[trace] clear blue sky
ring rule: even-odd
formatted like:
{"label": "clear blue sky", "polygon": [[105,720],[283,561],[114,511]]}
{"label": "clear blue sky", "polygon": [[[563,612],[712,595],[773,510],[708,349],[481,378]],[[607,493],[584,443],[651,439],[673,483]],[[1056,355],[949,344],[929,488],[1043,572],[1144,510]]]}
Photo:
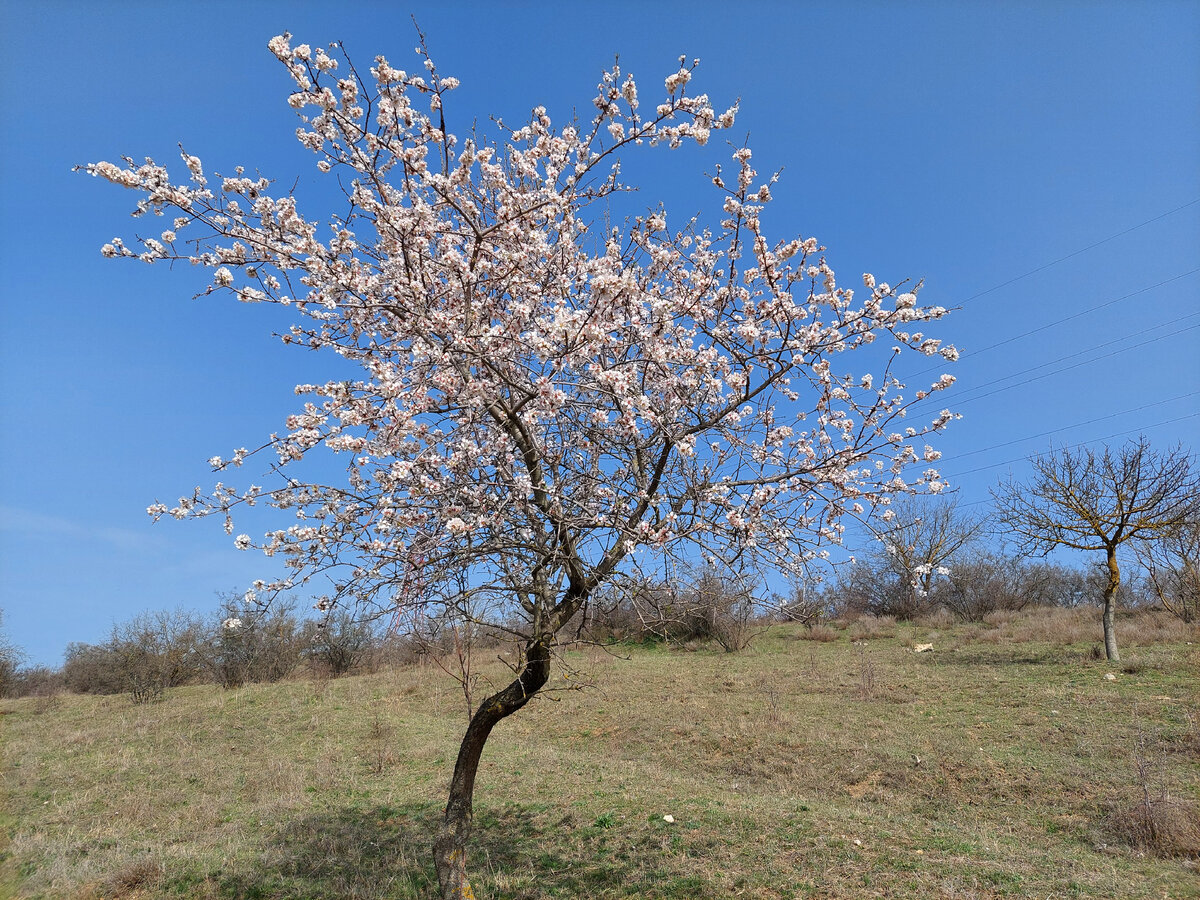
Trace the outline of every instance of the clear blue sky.
{"label": "clear blue sky", "polygon": [[[0,444],[0,601],[9,635],[38,663],[57,664],[68,641],[100,641],[113,622],[152,608],[213,608],[216,591],[242,588],[266,571],[262,557],[236,551],[216,521],[152,524],[143,510],[212,482],[205,460],[276,431],[294,404],[293,384],[320,379],[324,360],[278,346],[279,311],[190,297],[205,283],[197,271],[104,260],[98,248],[114,235],[133,236],[132,194],[69,170],[76,164],[127,155],[176,162],[178,141],[219,171],[243,163],[283,182],[316,180],[311,156],[295,143],[289,79],[264,46],[280,30],[313,45],[340,40],[363,65],[378,53],[411,69],[415,11],[442,71],[463,79],[453,110],[459,125],[497,113],[514,121],[540,103],[560,118],[588,101],[599,74],[615,55],[649,87],[670,71],[680,53],[703,59],[694,85],[721,103],[742,97],[737,136],[749,132],[759,169],[784,168],[772,214],[776,232],[817,236],[847,285],[868,269],[884,279],[925,278],[923,300],[961,308],[937,331],[964,350],[950,404],[966,416],[940,444],[964,503],[985,500],[990,485],[1032,451],[1144,430],[1156,446],[1200,443],[1200,244],[1200,6],[1192,2],[1058,3],[448,3],[409,8],[401,3],[57,3],[3,2],[3,171],[0,180],[3,440]],[[672,166],[647,171],[642,195],[684,215],[702,195],[700,173]]]}

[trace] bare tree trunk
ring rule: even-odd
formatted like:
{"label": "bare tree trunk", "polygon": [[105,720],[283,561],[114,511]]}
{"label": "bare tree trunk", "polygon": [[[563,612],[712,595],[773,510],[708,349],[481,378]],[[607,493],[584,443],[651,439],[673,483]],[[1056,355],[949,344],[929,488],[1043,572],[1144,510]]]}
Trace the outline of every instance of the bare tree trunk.
{"label": "bare tree trunk", "polygon": [[442,824],[433,846],[441,900],[474,900],[475,896],[466,874],[466,847],[473,821],[473,789],[483,748],[492,729],[501,720],[524,706],[549,679],[551,635],[541,635],[527,643],[525,663],[518,677],[505,688],[482,702],[471,719],[460,747]]}
{"label": "bare tree trunk", "polygon": [[1116,556],[1116,547],[1110,547],[1107,552],[1108,580],[1104,595],[1103,627],[1106,657],[1110,661],[1116,662],[1120,659],[1116,640],[1114,619],[1117,596],[1121,578]]}

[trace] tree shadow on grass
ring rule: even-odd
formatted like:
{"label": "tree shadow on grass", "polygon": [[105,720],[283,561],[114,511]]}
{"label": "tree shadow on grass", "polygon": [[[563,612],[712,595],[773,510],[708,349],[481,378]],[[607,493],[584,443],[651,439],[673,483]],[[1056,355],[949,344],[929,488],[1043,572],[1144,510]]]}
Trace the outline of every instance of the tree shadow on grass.
{"label": "tree shadow on grass", "polygon": [[[350,898],[401,900],[434,897],[437,888],[430,846],[441,816],[441,806],[410,804],[401,806],[349,807],[319,812],[285,823],[263,841],[261,854],[252,865],[222,872],[209,896],[229,900],[339,900]],[[579,826],[568,816],[560,818],[533,808],[513,804],[477,810],[467,867],[480,897],[515,900],[629,896],[671,898],[716,898],[715,887],[694,873],[665,871],[662,847],[652,843],[632,848],[629,841],[595,826]]]}

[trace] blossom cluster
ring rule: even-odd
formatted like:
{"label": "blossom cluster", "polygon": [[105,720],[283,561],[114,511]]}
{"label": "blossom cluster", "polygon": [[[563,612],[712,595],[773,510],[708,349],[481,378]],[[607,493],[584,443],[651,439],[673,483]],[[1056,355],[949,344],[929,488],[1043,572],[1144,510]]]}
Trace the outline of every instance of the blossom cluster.
{"label": "blossom cluster", "polygon": [[[406,72],[378,56],[367,80],[333,48],[315,49],[284,34],[268,44],[294,81],[288,102],[302,118],[296,138],[315,155],[318,171],[341,174],[349,210],[322,227],[263,177],[211,175],[198,158],[182,151],[188,181],[173,184],[165,166],[98,162],[85,170],[142,195],[136,212],[170,217],[170,226],[136,252],[116,237],[101,249],[106,257],[187,260],[212,271],[212,291],[291,307],[297,317],[284,342],[334,352],[360,367],[360,378],[297,386],[309,398],[262,447],[284,478],[276,487],[217,488],[149,509],[154,516],[222,515],[231,535],[235,507],[262,501],[296,516],[297,524],[234,544],[287,558],[297,580],[315,571],[340,573],[336,592],[360,598],[435,593],[431,582],[456,571],[494,577],[532,609],[540,592],[593,589],[644,548],[730,563],[758,558],[784,570],[800,568],[843,535],[842,516],[886,508],[893,495],[944,488],[926,437],[955,418],[947,409],[924,424],[898,427],[912,403],[949,388],[954,377],[944,375],[911,395],[892,373],[894,357],[909,351],[955,360],[957,352],[919,330],[947,313],[918,301],[919,286],[901,289],[863,275],[865,292],[842,287],[815,237],[771,241],[762,223],[777,177],[760,177],[747,146],[733,151],[729,175],[711,177],[720,221],[669,229],[665,210],[652,210],[614,229],[601,224],[605,201],[622,190],[620,158],[643,147],[701,145],[736,120],[736,106],[718,113],[706,94],[689,93],[696,61],[681,60],[657,106],[643,107],[635,78],[614,64],[597,85],[593,119],[556,125],[541,106],[519,128],[461,138],[448,129],[449,93],[459,85],[423,55],[419,73]],[[289,477],[288,468],[319,448],[346,458],[346,482],[323,486]],[[239,465],[259,451],[209,459],[215,471]],[[859,358],[881,361],[881,372],[846,371]],[[890,355],[867,350],[883,334],[893,343]],[[175,250],[187,228],[189,253]]]}

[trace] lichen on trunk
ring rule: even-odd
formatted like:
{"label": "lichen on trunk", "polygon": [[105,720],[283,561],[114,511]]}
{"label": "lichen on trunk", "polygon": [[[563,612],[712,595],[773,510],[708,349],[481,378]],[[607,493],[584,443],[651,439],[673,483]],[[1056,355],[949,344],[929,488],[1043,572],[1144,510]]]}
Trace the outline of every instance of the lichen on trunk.
{"label": "lichen on trunk", "polygon": [[1116,662],[1120,660],[1115,631],[1115,610],[1121,578],[1117,560],[1115,546],[1110,546],[1107,551],[1106,561],[1108,572],[1108,579],[1104,595],[1103,627],[1106,657],[1110,661]]}

